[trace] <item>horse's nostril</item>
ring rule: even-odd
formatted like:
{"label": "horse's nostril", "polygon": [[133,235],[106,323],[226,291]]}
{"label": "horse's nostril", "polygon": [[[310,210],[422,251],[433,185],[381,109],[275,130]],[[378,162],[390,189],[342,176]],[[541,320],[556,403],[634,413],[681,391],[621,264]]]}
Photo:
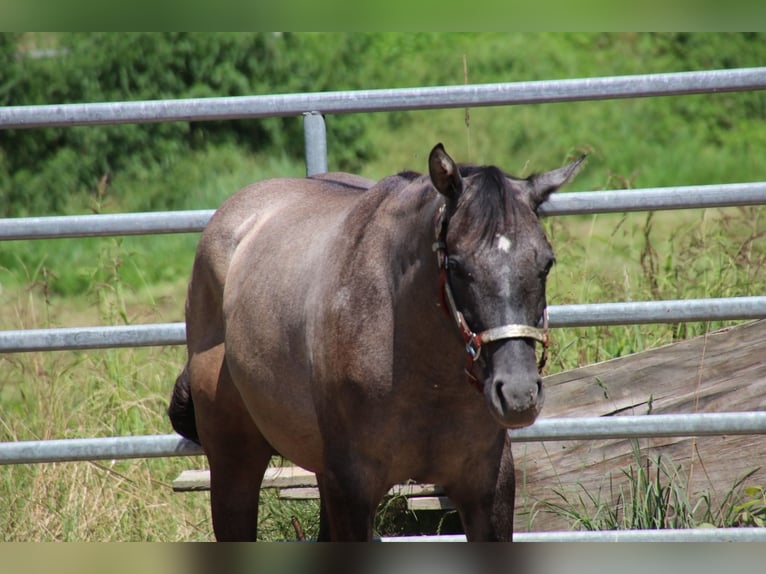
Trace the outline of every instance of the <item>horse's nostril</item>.
{"label": "horse's nostril", "polygon": [[502,380],[495,381],[494,389],[498,404],[502,412],[506,412],[508,409],[508,405],[507,400],[504,393],[504,384]]}

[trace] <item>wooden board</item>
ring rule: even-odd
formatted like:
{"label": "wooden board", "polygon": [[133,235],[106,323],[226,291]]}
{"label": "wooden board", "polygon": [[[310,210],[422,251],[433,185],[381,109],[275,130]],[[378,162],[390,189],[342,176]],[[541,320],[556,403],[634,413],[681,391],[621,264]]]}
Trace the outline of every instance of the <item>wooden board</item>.
{"label": "wooden board", "polygon": [[[317,485],[314,473],[296,466],[275,466],[267,468],[262,484],[263,488],[278,488],[308,486],[313,486]],[[180,492],[201,491],[210,490],[210,477],[209,470],[185,470],[172,482],[173,491]]]}
{"label": "wooden board", "polygon": [[292,487],[290,488],[283,488],[279,490],[279,497],[282,499],[305,500],[319,499],[319,491],[318,487]]}
{"label": "wooden board", "polygon": [[449,498],[445,496],[420,496],[416,497],[408,498],[407,503],[408,510],[418,511],[429,510],[451,510],[455,508],[453,504]]}
{"label": "wooden board", "polygon": [[210,489],[210,481],[209,470],[199,470],[193,469],[191,470],[184,470],[172,483],[172,487],[175,492],[187,492],[206,491]]}
{"label": "wooden board", "polygon": [[[314,474],[299,467],[290,466],[286,467],[269,467],[264,477],[263,488],[279,488],[279,498],[295,500],[310,500],[319,498],[319,491],[316,486],[316,478]],[[388,496],[403,496],[408,498],[408,508],[415,510],[433,510],[454,508],[450,501],[443,494],[443,488],[430,484],[405,483],[396,485],[389,490]],[[205,491],[210,489],[210,477],[209,470],[185,470],[172,482],[173,490],[177,492],[188,492]]]}
{"label": "wooden board", "polygon": [[[542,418],[590,416],[646,415],[652,413],[730,412],[766,410],[766,320],[761,320],[625,357],[550,376],[545,379],[546,395]],[[621,469],[636,468],[636,458],[631,440],[594,440],[514,444],[517,479],[516,529],[520,531],[565,529],[570,525],[561,518],[542,511],[541,502],[562,502],[553,489],[561,491],[570,499],[586,498],[586,492],[615,503],[620,488],[626,493],[628,481]],[[646,464],[647,457],[656,461],[658,456],[678,468],[678,479],[691,486],[691,492],[708,492],[716,503],[721,501],[737,480],[751,470],[759,469],[746,484],[766,484],[766,436],[755,435],[687,438],[639,439],[641,464]]]}

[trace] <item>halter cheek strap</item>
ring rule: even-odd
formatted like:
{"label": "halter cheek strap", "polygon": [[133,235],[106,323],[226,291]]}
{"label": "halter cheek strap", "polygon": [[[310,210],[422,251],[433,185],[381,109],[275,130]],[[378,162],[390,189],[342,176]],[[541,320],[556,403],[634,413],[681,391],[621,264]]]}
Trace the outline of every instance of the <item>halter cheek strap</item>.
{"label": "halter cheek strap", "polygon": [[436,253],[439,272],[438,284],[439,304],[448,316],[453,318],[456,323],[465,342],[467,355],[467,366],[465,370],[471,384],[477,391],[481,392],[484,384],[472,374],[474,365],[480,358],[482,346],[487,343],[500,340],[511,339],[531,339],[542,344],[543,350],[538,363],[538,372],[541,373],[547,361],[547,351],[549,344],[548,317],[547,307],[543,313],[543,324],[542,328],[519,324],[509,324],[488,329],[477,334],[470,329],[462,313],[457,308],[448,277],[449,257],[447,253],[446,236],[447,210],[445,205],[438,211],[435,229],[436,240],[433,245],[433,249]]}

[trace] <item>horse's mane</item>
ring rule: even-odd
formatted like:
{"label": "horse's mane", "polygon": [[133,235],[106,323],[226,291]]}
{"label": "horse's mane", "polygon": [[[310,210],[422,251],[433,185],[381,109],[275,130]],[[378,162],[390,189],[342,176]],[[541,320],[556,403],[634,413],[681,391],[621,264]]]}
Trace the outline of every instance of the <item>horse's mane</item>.
{"label": "horse's mane", "polygon": [[[462,178],[471,180],[461,195],[456,206],[457,211],[463,210],[469,223],[464,231],[473,241],[491,243],[504,224],[507,217],[511,217],[513,221],[518,221],[516,214],[518,210],[517,195],[511,192],[509,181],[512,177],[496,166],[478,166],[470,164],[460,164],[458,168]],[[423,177],[425,183],[428,177],[418,172],[406,170],[384,178],[378,184],[391,189],[400,189]]]}
{"label": "horse's mane", "polygon": [[513,199],[517,196],[510,192],[508,181],[510,176],[495,166],[460,165],[459,168],[462,178],[471,178],[471,184],[465,189],[458,202],[457,210],[466,209],[472,224],[466,233],[476,234],[475,239],[491,243],[504,222],[506,217],[510,216],[517,221],[515,214],[518,208],[517,202]]}

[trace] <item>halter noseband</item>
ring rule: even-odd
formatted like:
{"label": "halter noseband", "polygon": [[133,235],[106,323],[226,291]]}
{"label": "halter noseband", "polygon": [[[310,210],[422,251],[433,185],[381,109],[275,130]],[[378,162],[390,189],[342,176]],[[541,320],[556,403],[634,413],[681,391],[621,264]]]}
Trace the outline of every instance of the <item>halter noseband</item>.
{"label": "halter noseband", "polygon": [[435,228],[435,236],[436,240],[433,245],[433,249],[436,253],[439,270],[438,289],[439,297],[439,304],[448,316],[452,317],[455,321],[465,342],[468,362],[465,371],[472,386],[481,393],[483,385],[473,373],[474,364],[480,359],[482,346],[487,343],[498,340],[522,338],[534,340],[542,344],[543,350],[537,366],[539,374],[541,373],[547,361],[547,350],[549,345],[548,318],[547,307],[543,313],[543,324],[542,328],[519,324],[510,324],[488,329],[477,334],[470,329],[463,315],[457,308],[448,278],[449,258],[446,245],[447,221],[447,210],[445,204],[438,211]]}

